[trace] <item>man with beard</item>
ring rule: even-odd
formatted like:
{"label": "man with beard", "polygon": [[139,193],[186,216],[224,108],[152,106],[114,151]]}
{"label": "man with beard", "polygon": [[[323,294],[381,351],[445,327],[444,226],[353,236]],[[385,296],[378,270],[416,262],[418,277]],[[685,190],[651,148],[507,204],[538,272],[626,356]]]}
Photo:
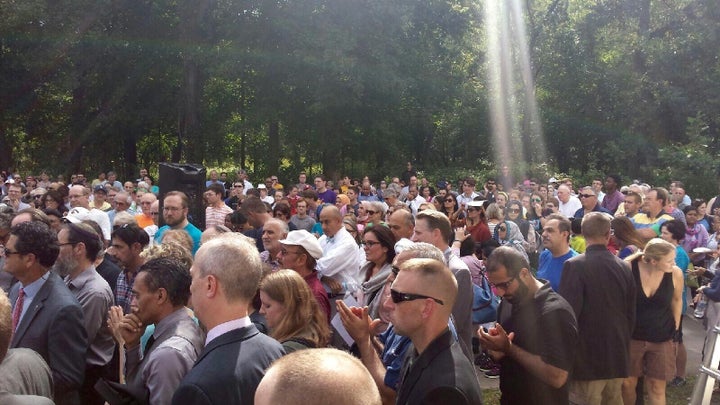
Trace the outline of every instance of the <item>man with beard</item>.
{"label": "man with beard", "polygon": [[89,345],[86,358],[85,379],[80,391],[81,400],[83,404],[95,404],[102,405],[104,401],[93,388],[99,377],[111,378],[112,372],[109,368],[109,364],[113,356],[114,344],[111,333],[107,325],[107,316],[109,308],[113,305],[113,293],[108,283],[96,270],[93,264],[97,257],[98,253],[103,247],[103,243],[97,233],[88,224],[81,223],[77,224],[65,224],[58,235],[59,254],[53,269],[64,279],[65,283],[82,307],[84,323]]}
{"label": "man with beard", "polygon": [[552,290],[549,284],[541,282],[533,276],[526,258],[515,249],[508,247],[499,247],[493,251],[486,263],[488,279],[503,299],[498,309],[498,323],[486,333],[482,328],[478,330],[481,345],[501,366],[500,380],[501,404],[567,404],[569,396],[567,382],[574,358],[574,351],[578,337],[578,326],[572,309],[566,300]]}
{"label": "man with beard", "polygon": [[158,229],[155,235],[155,242],[160,243],[165,232],[170,229],[180,229],[184,230],[189,234],[193,241],[193,255],[196,253],[200,245],[200,241],[202,233],[199,229],[189,222],[187,217],[190,203],[189,199],[185,193],[178,191],[170,191],[165,196],[163,204],[163,218],[166,225]]}
{"label": "man with beard", "polygon": [[132,290],[135,277],[140,267],[145,260],[139,255],[149,243],[149,236],[144,230],[133,224],[121,226],[113,232],[111,244],[108,251],[116,260],[123,270],[117,277],[115,293],[115,304],[123,308],[124,313],[130,313],[131,309],[130,306],[132,299]]}

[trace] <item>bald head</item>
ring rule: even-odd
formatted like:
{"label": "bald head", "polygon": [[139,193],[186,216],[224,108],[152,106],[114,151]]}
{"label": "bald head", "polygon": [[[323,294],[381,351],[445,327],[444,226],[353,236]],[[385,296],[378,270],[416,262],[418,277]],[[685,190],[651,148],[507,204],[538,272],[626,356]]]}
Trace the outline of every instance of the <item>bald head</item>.
{"label": "bald head", "polygon": [[275,361],[267,371],[256,391],[255,404],[260,405],[278,404],[289,405],[304,405],[310,402],[317,405],[331,405],[340,403],[350,405],[380,405],[381,401],[379,392],[371,375],[359,360],[340,350],[327,348],[320,348],[293,352]]}
{"label": "bald head", "polygon": [[400,267],[400,271],[397,277],[408,276],[416,277],[419,281],[420,290],[416,293],[437,298],[445,304],[440,306],[442,314],[449,317],[450,313],[455,302],[458,290],[457,282],[454,276],[444,263],[434,259],[418,258],[414,258],[404,262]]}
{"label": "bald head", "polygon": [[411,239],[414,232],[414,219],[411,213],[406,210],[398,210],[391,213],[387,223],[398,241],[403,238]]}
{"label": "bald head", "polygon": [[333,237],[343,227],[342,220],[342,216],[339,210],[335,205],[329,205],[322,209],[320,216],[320,220],[323,231],[328,237]]}

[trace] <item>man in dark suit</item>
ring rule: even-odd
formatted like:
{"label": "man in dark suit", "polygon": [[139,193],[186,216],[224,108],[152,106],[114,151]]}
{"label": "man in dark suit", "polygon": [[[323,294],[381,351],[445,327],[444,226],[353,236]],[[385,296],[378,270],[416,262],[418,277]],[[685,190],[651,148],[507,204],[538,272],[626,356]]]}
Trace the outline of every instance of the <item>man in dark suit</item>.
{"label": "man in dark suit", "polygon": [[259,332],[248,317],[248,309],[257,291],[262,272],[262,265],[258,251],[252,241],[242,235],[223,234],[201,246],[196,255],[191,271],[192,281],[190,289],[193,308],[197,317],[208,330],[205,347],[194,366],[181,382],[172,399],[172,405],[193,404],[235,404],[252,403],[256,389],[266,370],[273,361],[284,354],[282,347],[277,341]]}
{"label": "man in dark suit", "polygon": [[448,268],[441,262],[431,259],[411,259],[401,265],[400,270],[392,285],[390,297],[386,299],[384,305],[390,314],[391,321],[398,334],[409,337],[412,342],[402,368],[396,404],[442,403],[463,404],[482,404],[481,390],[473,366],[463,352],[459,343],[452,335],[448,327],[448,323],[458,291],[457,281]]}
{"label": "man in dark suit", "polygon": [[582,232],[587,244],[585,253],[565,261],[559,292],[573,308],[578,321],[579,342],[570,385],[570,399],[572,403],[593,404],[607,403],[611,404],[622,403],[622,381],[629,375],[631,335],[635,324],[635,308],[636,288],[629,265],[608,251],[607,247],[610,237],[611,218],[599,212],[586,213],[582,223]]}
{"label": "man in dark suit", "polygon": [[80,404],[78,390],[83,382],[86,356],[88,345],[82,310],[78,302],[59,276],[49,271],[58,256],[59,248],[56,236],[45,223],[38,222],[24,222],[13,227],[8,241],[5,247],[5,259],[4,269],[20,281],[11,291],[10,299],[13,304],[13,328],[15,329],[10,348],[20,347],[29,348],[39,353],[45,360],[51,369],[54,382],[54,397],[58,404]]}

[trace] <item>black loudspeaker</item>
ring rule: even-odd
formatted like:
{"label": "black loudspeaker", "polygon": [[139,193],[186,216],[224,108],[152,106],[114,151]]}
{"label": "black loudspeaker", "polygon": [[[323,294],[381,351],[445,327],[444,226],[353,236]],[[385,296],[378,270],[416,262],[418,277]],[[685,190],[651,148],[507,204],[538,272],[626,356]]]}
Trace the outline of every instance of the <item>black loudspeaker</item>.
{"label": "black loudspeaker", "polygon": [[185,193],[188,197],[190,202],[188,218],[191,223],[201,230],[205,230],[205,210],[203,194],[205,190],[206,174],[206,168],[198,164],[160,163],[159,165],[160,215],[161,226],[165,224],[162,215],[163,201],[166,193],[172,191],[180,191]]}

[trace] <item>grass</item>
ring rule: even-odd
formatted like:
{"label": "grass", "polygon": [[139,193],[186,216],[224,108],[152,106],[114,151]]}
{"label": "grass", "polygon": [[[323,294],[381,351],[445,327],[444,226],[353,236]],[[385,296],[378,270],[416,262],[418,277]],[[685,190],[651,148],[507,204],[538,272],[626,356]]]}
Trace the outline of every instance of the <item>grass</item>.
{"label": "grass", "polygon": [[[681,387],[676,387],[668,386],[666,393],[667,405],[686,405],[689,403],[697,377],[695,376],[688,376],[685,385]],[[483,404],[488,405],[494,405],[499,404],[500,398],[500,392],[496,389],[485,389],[483,392]],[[720,394],[714,395],[711,404],[720,404]],[[647,398],[645,403],[648,403]]]}

